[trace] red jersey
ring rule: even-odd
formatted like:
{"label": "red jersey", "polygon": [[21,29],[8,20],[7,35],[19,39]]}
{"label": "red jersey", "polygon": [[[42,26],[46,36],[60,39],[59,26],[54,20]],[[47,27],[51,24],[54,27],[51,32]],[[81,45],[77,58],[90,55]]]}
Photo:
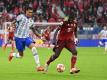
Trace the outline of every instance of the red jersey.
{"label": "red jersey", "polygon": [[14,37],[14,32],[9,32],[9,37]]}
{"label": "red jersey", "polygon": [[60,30],[58,34],[58,40],[74,40],[75,36],[75,34],[77,31],[77,23],[72,21],[73,22],[69,21],[65,21],[64,23],[63,21],[63,24],[60,28]]}

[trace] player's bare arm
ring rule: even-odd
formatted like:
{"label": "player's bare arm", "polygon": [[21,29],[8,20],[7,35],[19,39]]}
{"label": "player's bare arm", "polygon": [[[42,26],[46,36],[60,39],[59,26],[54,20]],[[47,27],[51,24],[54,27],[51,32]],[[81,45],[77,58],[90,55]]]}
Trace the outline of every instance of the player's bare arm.
{"label": "player's bare arm", "polygon": [[14,26],[16,26],[16,20],[13,20],[11,24],[12,28]]}
{"label": "player's bare arm", "polygon": [[41,36],[38,31],[39,30],[35,29],[35,27],[30,27],[30,28],[37,37],[41,38]]}

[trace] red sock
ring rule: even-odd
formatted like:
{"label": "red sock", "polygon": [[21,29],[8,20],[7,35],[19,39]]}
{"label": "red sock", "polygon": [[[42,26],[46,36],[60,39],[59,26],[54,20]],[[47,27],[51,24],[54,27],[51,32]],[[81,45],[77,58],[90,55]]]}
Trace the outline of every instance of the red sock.
{"label": "red sock", "polygon": [[12,50],[14,53],[14,44],[12,42]]}
{"label": "red sock", "polygon": [[74,68],[77,60],[77,56],[72,56],[71,61],[71,69]]}

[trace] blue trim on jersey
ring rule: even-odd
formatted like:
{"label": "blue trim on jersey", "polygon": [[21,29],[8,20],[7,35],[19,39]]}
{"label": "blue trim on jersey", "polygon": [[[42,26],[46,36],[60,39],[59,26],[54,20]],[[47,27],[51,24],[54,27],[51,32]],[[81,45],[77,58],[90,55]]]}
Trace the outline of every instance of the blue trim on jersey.
{"label": "blue trim on jersey", "polygon": [[16,47],[18,51],[23,52],[24,51],[26,46],[29,47],[30,44],[35,42],[34,41],[31,37],[23,38],[21,38],[15,37],[15,41]]}

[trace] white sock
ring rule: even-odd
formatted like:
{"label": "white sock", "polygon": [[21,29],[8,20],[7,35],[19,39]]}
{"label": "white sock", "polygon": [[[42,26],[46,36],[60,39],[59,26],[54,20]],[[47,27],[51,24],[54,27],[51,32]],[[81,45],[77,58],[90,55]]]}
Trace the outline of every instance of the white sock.
{"label": "white sock", "polygon": [[39,56],[35,47],[34,48],[33,46],[32,51],[34,58],[35,62],[38,68],[40,65]]}
{"label": "white sock", "polygon": [[107,51],[107,42],[105,42],[105,51]]}
{"label": "white sock", "polygon": [[22,57],[20,56],[19,53],[12,53],[13,56],[17,58],[18,58]]}

